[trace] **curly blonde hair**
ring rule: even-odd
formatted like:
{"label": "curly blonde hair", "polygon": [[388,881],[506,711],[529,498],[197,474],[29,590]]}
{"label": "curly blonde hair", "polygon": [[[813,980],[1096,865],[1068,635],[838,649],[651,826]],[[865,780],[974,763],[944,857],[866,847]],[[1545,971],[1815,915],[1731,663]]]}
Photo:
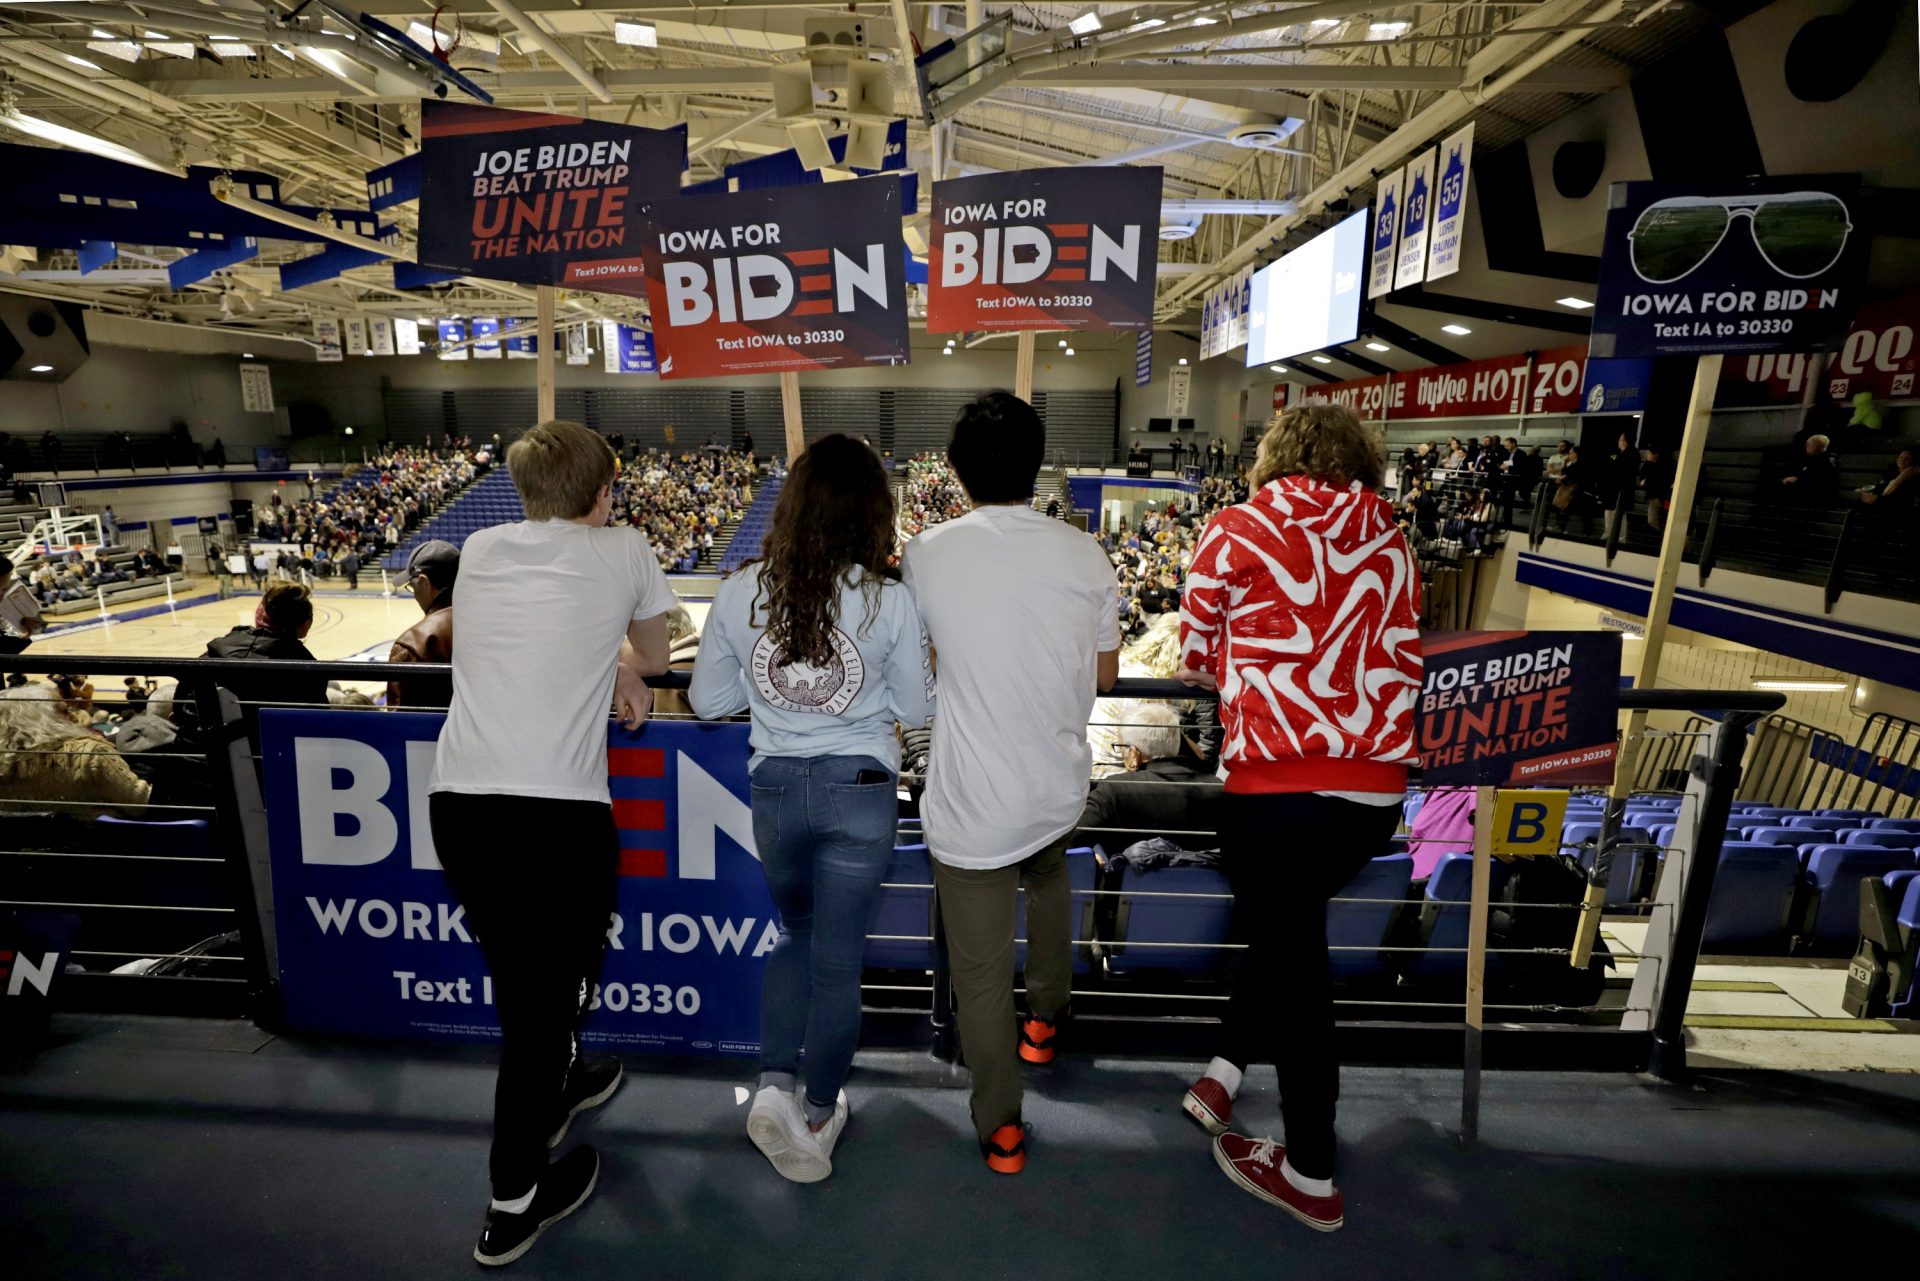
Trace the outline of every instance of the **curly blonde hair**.
{"label": "curly blonde hair", "polygon": [[1373,439],[1350,407],[1333,403],[1311,403],[1287,409],[1272,420],[1259,443],[1252,479],[1257,488],[1281,476],[1302,475],[1343,488],[1357,481],[1369,489],[1378,489],[1384,481],[1385,447]]}

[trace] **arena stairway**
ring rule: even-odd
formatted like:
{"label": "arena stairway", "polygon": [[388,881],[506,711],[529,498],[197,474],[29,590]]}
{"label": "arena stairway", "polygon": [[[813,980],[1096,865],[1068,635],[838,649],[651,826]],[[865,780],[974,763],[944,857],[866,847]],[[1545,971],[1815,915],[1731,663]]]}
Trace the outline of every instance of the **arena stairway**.
{"label": "arena stairway", "polygon": [[1058,468],[1047,467],[1040,471],[1036,484],[1036,494],[1033,505],[1035,510],[1045,512],[1050,501],[1059,501],[1061,517],[1065,517],[1072,512],[1072,500],[1065,472]]}
{"label": "arena stairway", "polygon": [[507,469],[497,466],[477,480],[429,519],[380,563],[389,570],[403,569],[414,548],[427,541],[439,539],[461,547],[469,535],[482,528],[525,520],[525,512]]}
{"label": "arena stairway", "polygon": [[695,567],[694,572],[706,574],[717,572],[723,559],[742,526],[745,520],[725,522],[714,541],[712,547],[703,552]]}
{"label": "arena stairway", "polygon": [[760,556],[763,538],[770,524],[773,511],[784,482],[785,476],[766,473],[763,477],[742,520],[729,538],[723,551],[717,541],[718,568],[721,573],[731,573],[745,563]]}

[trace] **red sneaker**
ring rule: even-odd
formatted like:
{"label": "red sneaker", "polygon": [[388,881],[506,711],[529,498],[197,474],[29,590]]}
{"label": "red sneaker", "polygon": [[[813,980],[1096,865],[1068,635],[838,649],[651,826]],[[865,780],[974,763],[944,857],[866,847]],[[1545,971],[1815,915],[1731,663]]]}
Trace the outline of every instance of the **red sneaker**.
{"label": "red sneaker", "polygon": [[1286,1151],[1269,1138],[1253,1139],[1230,1133],[1215,1137],[1213,1148],[1216,1162],[1235,1184],[1254,1195],[1285,1210],[1307,1226],[1321,1232],[1333,1232],[1342,1227],[1344,1220],[1343,1199],[1337,1190],[1329,1197],[1317,1197],[1301,1192],[1288,1181],[1281,1168]]}
{"label": "red sneaker", "polygon": [[1203,1076],[1185,1094],[1182,1105],[1184,1112],[1199,1124],[1210,1135],[1220,1136],[1230,1130],[1232,1118],[1232,1099],[1221,1082],[1209,1076]]}
{"label": "red sneaker", "polygon": [[1055,1056],[1053,1043],[1057,1029],[1054,1019],[1031,1016],[1020,1021],[1018,1050],[1019,1056],[1028,1063],[1039,1065],[1051,1063]]}
{"label": "red sneaker", "polygon": [[1023,1171],[1026,1163],[1025,1136],[1025,1127],[1018,1122],[1005,1125],[995,1130],[988,1140],[982,1142],[981,1147],[989,1169],[998,1174],[1016,1174]]}

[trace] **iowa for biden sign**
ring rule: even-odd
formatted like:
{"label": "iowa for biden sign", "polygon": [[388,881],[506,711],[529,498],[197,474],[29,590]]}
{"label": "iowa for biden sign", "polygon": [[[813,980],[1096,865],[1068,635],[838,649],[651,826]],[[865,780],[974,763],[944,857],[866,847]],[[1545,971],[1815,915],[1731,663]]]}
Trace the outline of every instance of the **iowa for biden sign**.
{"label": "iowa for biden sign", "polygon": [[[490,980],[471,928],[443,877],[427,819],[427,788],[442,716],[268,709],[261,718],[281,980],[288,1024],[306,1030],[396,1038],[485,1040],[497,1036]],[[616,910],[608,922],[606,961],[584,1036],[605,1046],[677,1053],[754,1053],[758,1048],[760,974],[778,931],[752,842],[746,726],[652,723],[637,734],[614,728],[609,749],[610,788],[622,845]],[[571,852],[556,846],[506,852],[525,859],[530,877]]]}

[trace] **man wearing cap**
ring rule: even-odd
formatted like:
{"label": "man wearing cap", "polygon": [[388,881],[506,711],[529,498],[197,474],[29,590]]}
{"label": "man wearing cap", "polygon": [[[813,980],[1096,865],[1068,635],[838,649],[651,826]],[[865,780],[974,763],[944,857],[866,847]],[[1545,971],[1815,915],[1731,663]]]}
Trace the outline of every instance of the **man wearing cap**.
{"label": "man wearing cap", "polygon": [[[394,663],[451,663],[453,648],[453,592],[459,566],[460,550],[445,541],[433,540],[420,545],[410,554],[404,586],[409,588],[425,616],[395,641],[387,660]],[[388,683],[387,707],[445,708],[451,705],[452,680],[445,676],[426,676]]]}

